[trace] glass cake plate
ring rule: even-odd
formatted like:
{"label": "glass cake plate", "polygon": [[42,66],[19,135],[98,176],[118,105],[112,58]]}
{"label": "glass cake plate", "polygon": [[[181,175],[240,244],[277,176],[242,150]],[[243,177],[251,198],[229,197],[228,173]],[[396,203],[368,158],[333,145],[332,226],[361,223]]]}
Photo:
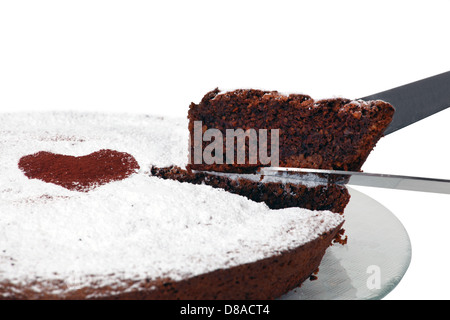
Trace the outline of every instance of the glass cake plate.
{"label": "glass cake plate", "polygon": [[283,300],[372,300],[381,299],[394,289],[401,280],[409,266],[411,259],[411,245],[409,237],[403,225],[387,208],[368,196],[356,190],[349,188],[351,199],[345,210],[345,219],[344,228],[348,237],[348,243],[344,246],[336,244],[328,249],[319,268],[318,279],[313,281],[307,280],[300,286],[279,298]]}

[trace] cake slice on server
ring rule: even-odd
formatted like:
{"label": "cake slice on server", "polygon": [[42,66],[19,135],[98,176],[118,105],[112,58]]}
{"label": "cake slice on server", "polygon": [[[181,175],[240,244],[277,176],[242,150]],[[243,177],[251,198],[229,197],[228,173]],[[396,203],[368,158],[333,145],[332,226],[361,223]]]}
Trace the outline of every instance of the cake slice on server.
{"label": "cake slice on server", "polygon": [[316,100],[305,94],[282,94],[276,91],[267,91],[251,89],[240,89],[223,93],[216,89],[205,95],[199,104],[191,103],[188,114],[190,138],[189,155],[189,164],[184,168],[177,167],[153,168],[152,173],[160,177],[200,184],[206,184],[221,188],[247,197],[258,202],[264,202],[271,208],[299,207],[316,210],[328,210],[342,214],[351,197],[345,186],[325,184],[319,180],[309,178],[303,183],[291,183],[267,177],[262,180],[260,175],[255,173],[263,166],[359,171],[370,153],[392,120],[394,112],[393,106],[386,102],[379,100],[368,101],[339,98]]}

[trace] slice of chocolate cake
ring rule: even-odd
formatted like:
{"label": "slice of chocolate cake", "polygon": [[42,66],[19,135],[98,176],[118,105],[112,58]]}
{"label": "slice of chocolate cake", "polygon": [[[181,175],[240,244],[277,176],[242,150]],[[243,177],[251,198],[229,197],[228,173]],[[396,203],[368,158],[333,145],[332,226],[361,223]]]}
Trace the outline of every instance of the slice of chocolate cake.
{"label": "slice of chocolate cake", "polygon": [[315,210],[328,210],[342,214],[351,196],[345,186],[323,183],[303,183],[284,181],[276,181],[253,174],[261,167],[270,165],[275,166],[312,168],[359,171],[371,151],[391,121],[395,110],[390,104],[383,101],[366,101],[337,98],[317,101],[306,95],[298,94],[283,95],[275,91],[247,90],[243,89],[222,93],[217,89],[206,94],[199,104],[191,103],[188,115],[190,136],[189,163],[185,169],[178,167],[152,168],[152,174],[159,177],[197,184],[205,184],[247,197],[252,200],[265,203],[271,208],[300,207]]}
{"label": "slice of chocolate cake", "polygon": [[[187,169],[194,170],[249,173],[254,172],[261,166],[275,165],[267,162],[266,156],[278,153],[278,166],[358,171],[391,121],[395,110],[390,104],[383,101],[366,101],[337,98],[316,101],[308,96],[296,94],[284,95],[274,91],[266,91],[250,89],[222,93],[217,89],[206,94],[199,104],[191,103],[188,115],[191,138],[190,147],[190,161]],[[224,138],[222,148],[214,148],[215,163],[207,163],[206,159],[200,157],[199,149],[204,152],[200,156],[205,156],[211,143],[204,135],[208,129],[218,130]],[[246,133],[245,146],[230,135],[240,129]],[[260,148],[256,154],[250,149],[252,137],[258,139],[256,146]],[[274,134],[278,135],[277,150],[271,150]],[[197,125],[202,129],[202,135],[195,131]],[[245,151],[245,159],[236,155]],[[261,153],[263,146],[269,149],[262,155]],[[260,142],[267,137],[267,143]],[[233,153],[229,154],[231,145]]]}

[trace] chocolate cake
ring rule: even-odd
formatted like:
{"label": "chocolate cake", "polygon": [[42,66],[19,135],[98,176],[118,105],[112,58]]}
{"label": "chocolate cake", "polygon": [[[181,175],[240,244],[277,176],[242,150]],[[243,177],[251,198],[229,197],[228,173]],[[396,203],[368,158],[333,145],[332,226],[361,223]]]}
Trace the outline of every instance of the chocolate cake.
{"label": "chocolate cake", "polygon": [[[186,120],[139,115],[127,115],[76,113],[18,113],[0,115],[1,156],[0,169],[0,299],[274,299],[296,287],[317,271],[325,251],[340,234],[344,218],[330,211],[315,211],[294,207],[274,210],[264,204],[213,186],[162,179],[151,174],[151,168],[185,167],[188,157],[188,128]],[[108,170],[110,163],[114,163],[114,173]]]}
{"label": "chocolate cake", "polygon": [[[198,142],[192,136],[199,121],[202,135],[211,128],[224,135],[227,129],[279,130],[279,166],[359,170],[392,118],[393,107],[382,101],[352,101],[340,98],[316,101],[305,95],[283,95],[273,91],[238,90],[221,94],[216,89],[206,95],[199,104],[191,104],[188,119],[168,118],[138,115],[55,113],[0,114],[1,158],[0,169],[0,299],[274,299],[297,287],[317,272],[327,248],[336,242],[343,243],[344,210],[350,198],[346,187],[312,181],[300,183],[287,180],[279,181],[254,173],[262,166],[272,165],[246,156],[244,163],[194,163],[193,154],[208,147],[208,140]],[[227,148],[217,148],[209,154],[215,158],[226,157]],[[266,143],[270,146],[275,139],[269,134]],[[238,161],[238,145],[232,151]],[[243,141],[249,152],[250,141]]]}

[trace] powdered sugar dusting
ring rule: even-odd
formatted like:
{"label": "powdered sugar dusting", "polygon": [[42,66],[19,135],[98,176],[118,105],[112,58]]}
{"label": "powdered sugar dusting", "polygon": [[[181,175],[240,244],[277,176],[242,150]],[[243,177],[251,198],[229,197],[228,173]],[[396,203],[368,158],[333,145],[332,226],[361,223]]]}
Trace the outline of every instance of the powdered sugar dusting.
{"label": "powdered sugar dusting", "polygon": [[[85,286],[108,286],[134,291],[138,286],[123,288],[125,280],[139,282],[145,279],[171,278],[177,280],[222,268],[255,261],[281,251],[296,247],[314,239],[342,222],[342,217],[336,214],[295,208],[271,210],[264,204],[251,201],[243,197],[204,185],[193,185],[149,176],[148,169],[151,164],[161,167],[174,164],[183,167],[187,161],[188,143],[187,120],[139,115],[131,115],[72,113],[0,114],[0,283],[8,283],[12,288],[41,279],[54,294],[59,294]],[[141,169],[127,179],[110,183],[86,193],[68,190],[60,186],[25,177],[16,164],[23,155],[44,151],[77,156],[85,155],[105,148],[129,153],[134,156]],[[37,292],[43,288],[36,284],[31,289]]]}

